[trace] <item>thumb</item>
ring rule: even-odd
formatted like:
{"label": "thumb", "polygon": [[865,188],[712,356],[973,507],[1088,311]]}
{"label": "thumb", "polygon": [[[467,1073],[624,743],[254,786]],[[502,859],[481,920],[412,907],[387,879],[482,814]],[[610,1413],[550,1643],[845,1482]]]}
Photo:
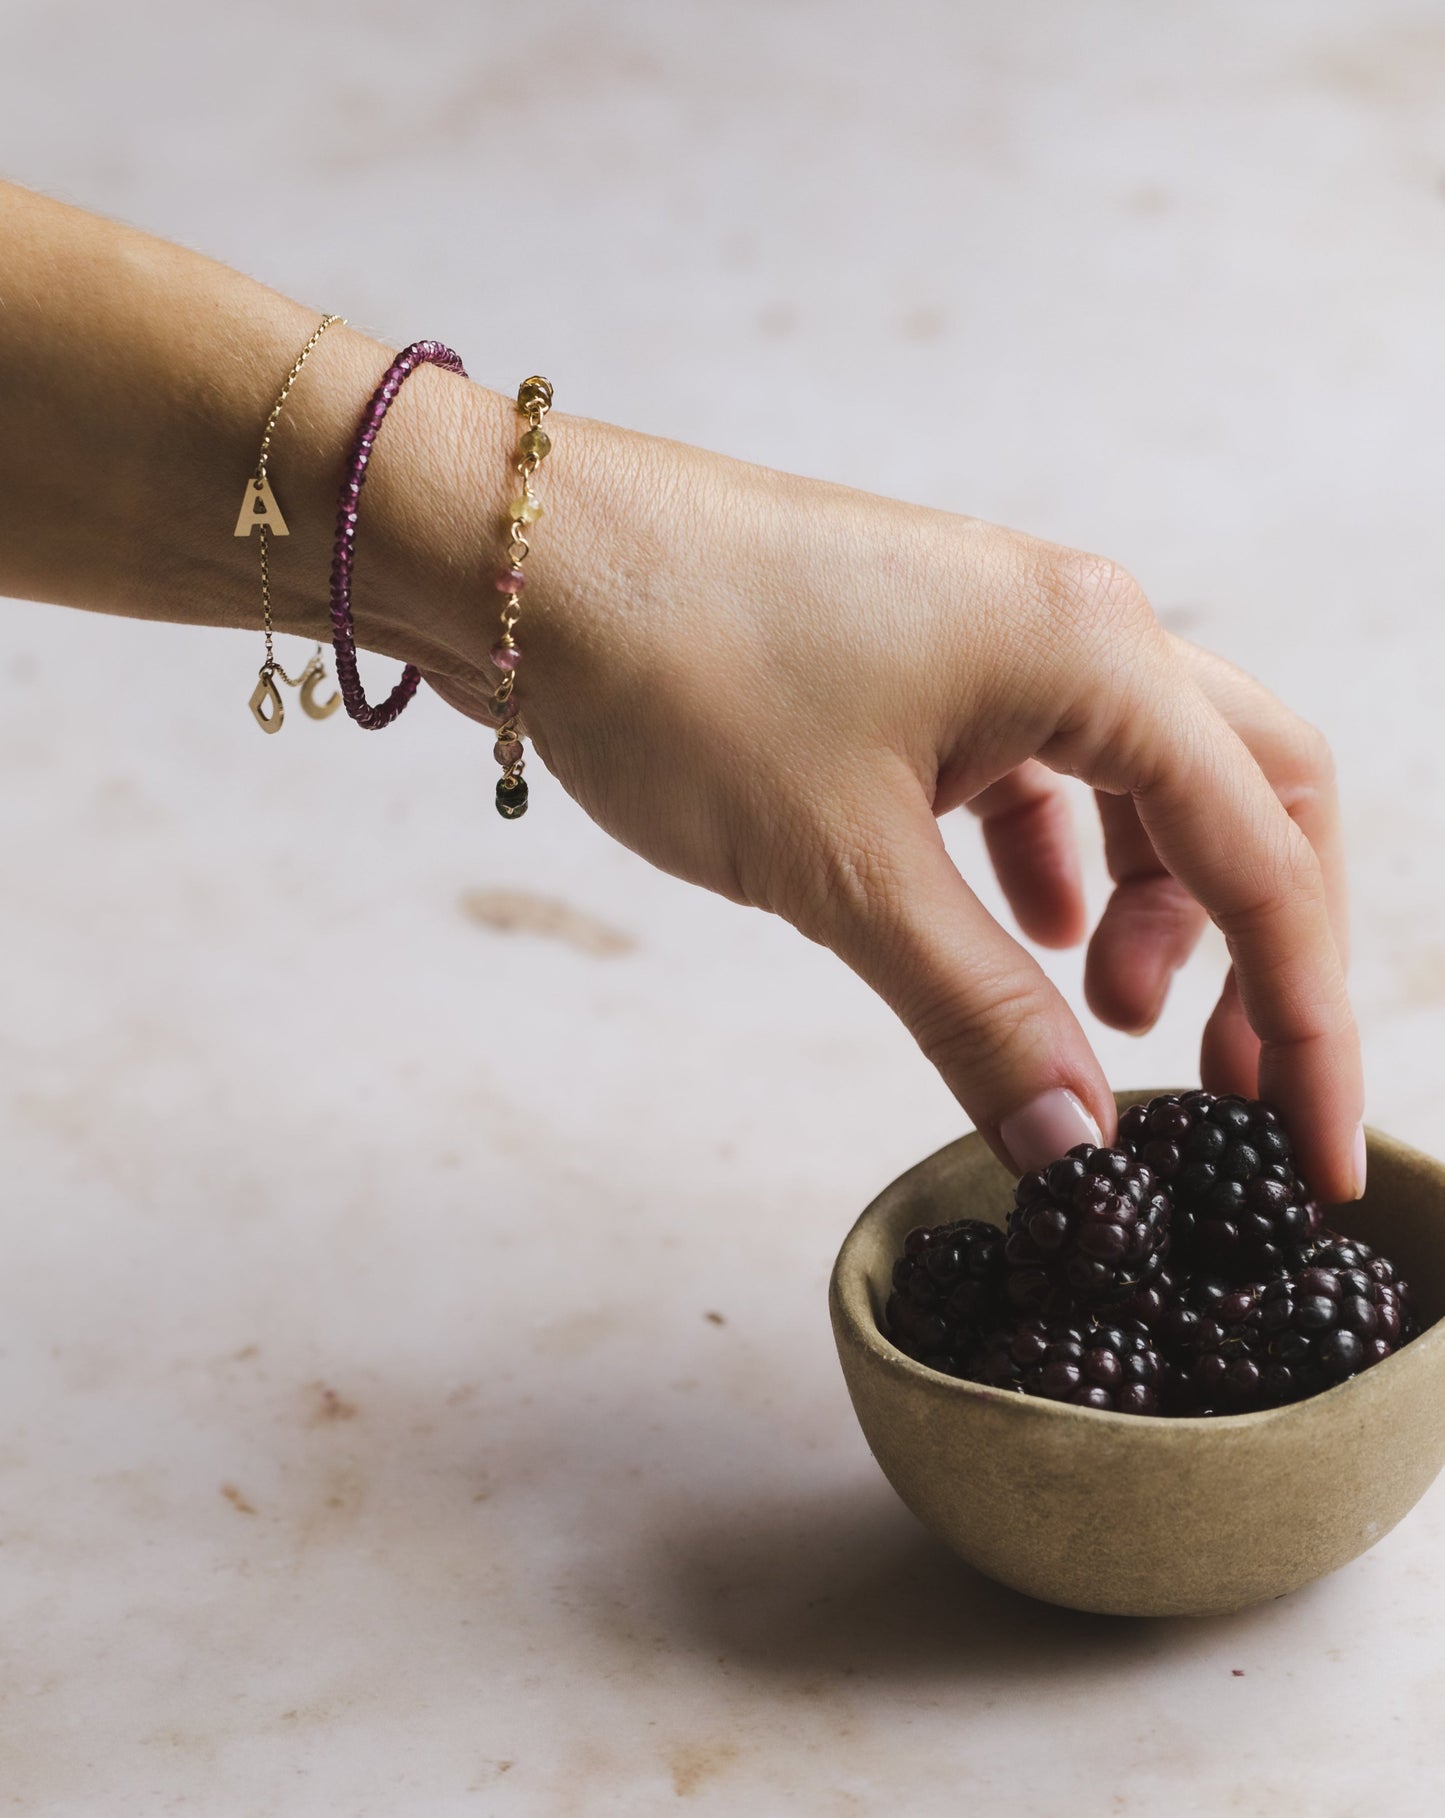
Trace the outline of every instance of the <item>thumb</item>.
{"label": "thumb", "polygon": [[952,863],[931,809],[922,796],[903,814],[894,802],[887,819],[875,816],[872,835],[858,835],[837,874],[846,884],[831,893],[819,937],[895,1010],[1000,1159],[1020,1174],[1042,1167],[1079,1143],[1112,1142],[1117,1110],[1101,1069],[1073,1012],[1039,966],[984,908]]}

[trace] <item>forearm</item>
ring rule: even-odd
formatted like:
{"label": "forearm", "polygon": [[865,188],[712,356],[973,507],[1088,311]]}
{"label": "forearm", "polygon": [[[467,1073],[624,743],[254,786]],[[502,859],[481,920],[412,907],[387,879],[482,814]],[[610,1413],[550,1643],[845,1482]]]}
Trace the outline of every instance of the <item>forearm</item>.
{"label": "forearm", "polygon": [[[232,534],[268,412],[286,372],[322,313],[193,251],[12,185],[0,185],[0,594],[155,619],[233,626],[260,624],[256,540]],[[504,502],[509,426],[505,398],[426,365],[411,376],[389,413],[367,477],[353,601],[359,642],[445,671],[455,665],[457,624],[476,601],[492,523]],[[331,546],[343,464],[362,409],[396,349],[338,322],[318,342],[288,400],[273,438],[270,474],[291,535],[272,545],[272,602],[276,627],[325,638]]]}

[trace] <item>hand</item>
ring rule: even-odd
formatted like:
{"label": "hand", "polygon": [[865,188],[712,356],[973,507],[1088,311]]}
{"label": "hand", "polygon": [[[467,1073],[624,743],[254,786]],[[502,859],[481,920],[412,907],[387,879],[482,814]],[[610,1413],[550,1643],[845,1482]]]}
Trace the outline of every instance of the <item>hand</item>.
{"label": "hand", "polygon": [[[658,865],[738,900],[776,911],[845,959],[894,1006],[995,1148],[1022,1169],[1115,1126],[1113,1103],[1081,1028],[1034,961],[986,914],[948,858],[934,817],[965,802],[981,815],[996,867],[1024,931],[1047,943],[1071,943],[1085,932],[1078,869],[1055,772],[1081,776],[1098,790],[1116,891],[1090,943],[1086,995],[1097,1013],[1120,1028],[1147,1027],[1208,912],[1224,930],[1235,964],[1204,1040],[1205,1083],[1273,1099],[1288,1120],[1316,1192],[1343,1200],[1362,1185],[1361,1066],[1343,979],[1344,885],[1328,756],[1316,735],[1233,669],[1166,636],[1133,581],[1115,566],[987,525],[781,474],[555,413],[544,520],[529,565],[519,697],[541,756],[599,823]],[[314,312],[207,259],[11,185],[0,184],[0,386],[7,408],[0,491],[11,508],[0,550],[0,591],[155,617],[256,626],[255,554],[227,531],[274,381],[315,326]],[[367,481],[358,636],[373,648],[416,661],[448,700],[485,719],[497,615],[477,602],[479,501],[494,533],[507,500],[518,418],[509,400],[428,366],[398,396]],[[357,408],[396,350],[336,327],[278,427],[292,537],[271,581],[276,626],[323,636],[339,463]],[[167,500],[167,537],[155,552],[135,532],[153,499]]]}
{"label": "hand", "polygon": [[[524,724],[546,764],[597,823],[654,864],[739,902],[773,911],[839,955],[892,1005],[997,1153],[1021,1172],[1115,1129],[1114,1101],[1080,1025],[1034,959],[985,911],[948,856],[935,817],[966,803],[981,818],[993,865],[1023,931],[1046,946],[1075,944],[1086,931],[1080,873],[1060,776],[1078,776],[1096,790],[1115,889],[1089,945],[1085,995],[1100,1019],[1120,1029],[1147,1029],[1209,916],[1223,930],[1234,962],[1202,1045],[1206,1086],[1270,1099],[1286,1119],[1315,1192],[1334,1202],[1363,1190],[1361,1057],[1344,981],[1345,886],[1330,757],[1321,737],[1235,668],[1166,634],[1134,581],[1114,564],[989,525],[763,469],[579,419],[556,418],[547,515],[533,540],[518,686]],[[482,719],[495,678],[485,657],[494,629],[471,616],[446,667],[431,663],[427,678],[452,703]]]}

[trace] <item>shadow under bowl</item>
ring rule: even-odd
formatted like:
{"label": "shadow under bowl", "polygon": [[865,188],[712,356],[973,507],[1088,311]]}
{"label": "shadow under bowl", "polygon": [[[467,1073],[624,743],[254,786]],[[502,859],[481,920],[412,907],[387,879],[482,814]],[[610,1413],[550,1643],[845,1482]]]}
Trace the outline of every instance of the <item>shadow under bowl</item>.
{"label": "shadow under bowl", "polygon": [[[1377,1132],[1368,1131],[1369,1188],[1363,1201],[1327,1211],[1330,1225],[1385,1252],[1412,1286],[1424,1331],[1396,1355],[1326,1392],[1284,1407],[1243,1415],[1190,1419],[1132,1416],[1080,1408],[944,1376],[902,1354],[880,1329],[894,1261],[910,1228],[967,1216],[1003,1225],[1013,1200],[1013,1181],[976,1133],[963,1137],[903,1174],[864,1211],[841,1247],[828,1290],[834,1335],[853,1406],[874,1457],[905,1504],[948,1547],[990,1578],[1051,1603],[1092,1612],[1152,1616],[1226,1613],[1293,1591],[1356,1558],[1398,1523],[1431,1485],[1445,1454],[1445,1165]],[[1121,1109],[1155,1094],[1117,1094]]]}

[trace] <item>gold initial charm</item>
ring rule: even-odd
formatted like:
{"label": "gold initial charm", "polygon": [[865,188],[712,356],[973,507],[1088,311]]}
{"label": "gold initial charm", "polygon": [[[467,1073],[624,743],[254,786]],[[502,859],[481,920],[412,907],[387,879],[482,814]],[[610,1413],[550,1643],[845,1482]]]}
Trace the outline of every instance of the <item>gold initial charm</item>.
{"label": "gold initial charm", "polygon": [[248,480],[234,533],[238,537],[248,537],[254,528],[265,525],[276,537],[289,535],[288,527],[270,487],[269,480],[262,476],[254,476]]}
{"label": "gold initial charm", "polygon": [[341,705],[340,692],[335,692],[326,702],[317,702],[315,690],[327,678],[323,663],[313,656],[300,679],[300,701],[303,712],[315,720],[325,720]]}
{"label": "gold initial charm", "polygon": [[254,718],[263,731],[269,734],[277,732],[281,727],[284,716],[283,703],[271,675],[263,669],[248,704]]}

